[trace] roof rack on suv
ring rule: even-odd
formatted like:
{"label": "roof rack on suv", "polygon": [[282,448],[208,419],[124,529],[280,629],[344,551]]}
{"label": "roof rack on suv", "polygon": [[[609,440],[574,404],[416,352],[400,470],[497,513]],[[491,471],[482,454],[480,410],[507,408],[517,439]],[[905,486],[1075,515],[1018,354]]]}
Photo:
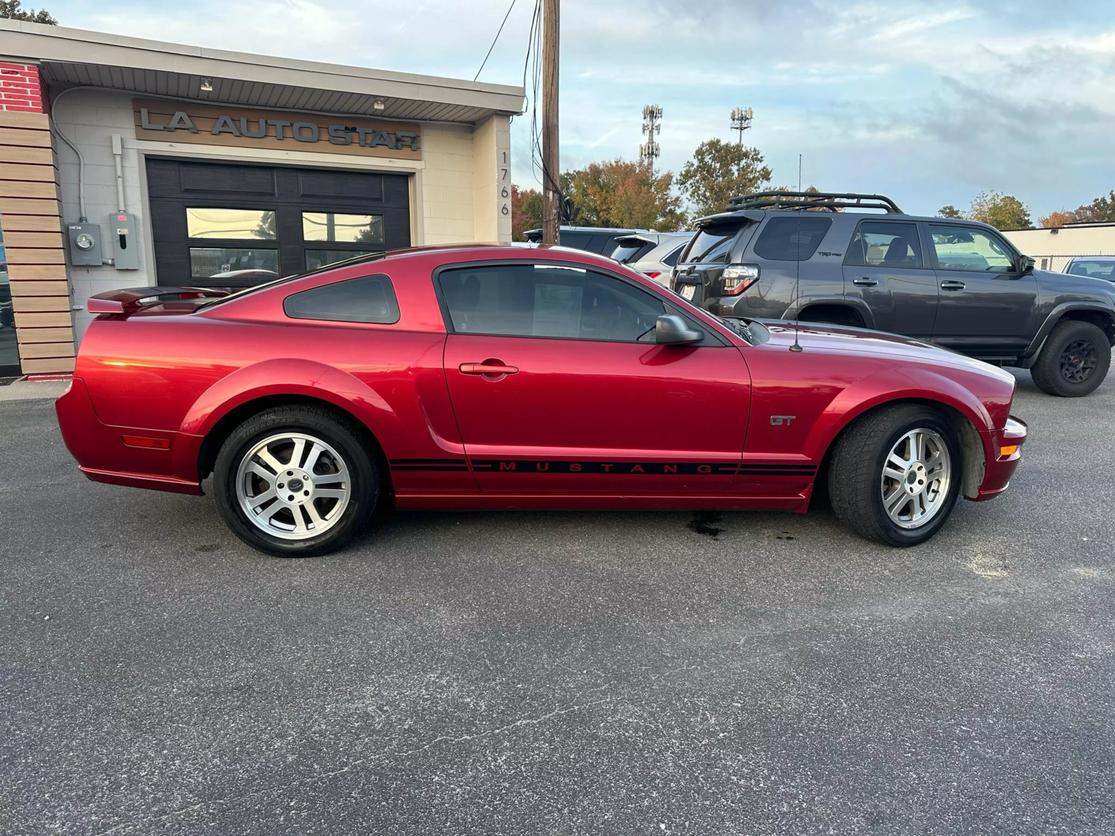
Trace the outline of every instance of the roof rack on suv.
{"label": "roof rack on suv", "polygon": [[841,208],[882,209],[887,213],[903,214],[895,202],[886,196],[875,194],[813,192],[797,191],[766,191],[735,197],[729,201],[729,210],[746,209],[794,209],[798,210],[817,209],[836,211]]}

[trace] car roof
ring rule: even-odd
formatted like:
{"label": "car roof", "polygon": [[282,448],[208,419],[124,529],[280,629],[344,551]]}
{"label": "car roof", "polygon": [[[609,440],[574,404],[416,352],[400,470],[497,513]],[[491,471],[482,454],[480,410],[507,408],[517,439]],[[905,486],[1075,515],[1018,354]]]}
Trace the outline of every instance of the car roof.
{"label": "car roof", "polygon": [[[902,213],[863,212],[851,211],[832,212],[813,210],[807,213],[811,216],[837,216],[852,217],[883,221],[925,222],[975,226],[987,228],[999,233],[995,227],[976,220],[964,218],[952,218],[937,216],[921,216]],[[804,214],[802,210],[790,209],[742,209],[726,211],[702,217],[694,221],[694,225],[699,227],[720,222],[744,219],[759,221],[768,216],[791,217],[800,217]]]}

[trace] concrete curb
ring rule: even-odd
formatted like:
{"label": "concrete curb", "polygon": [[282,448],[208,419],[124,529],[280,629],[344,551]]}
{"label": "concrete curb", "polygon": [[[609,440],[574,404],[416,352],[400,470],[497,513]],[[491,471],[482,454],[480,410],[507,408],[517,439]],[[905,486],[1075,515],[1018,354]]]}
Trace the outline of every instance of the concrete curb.
{"label": "concrete curb", "polygon": [[69,385],[69,381],[29,381],[24,379],[15,381],[7,386],[0,386],[0,402],[51,399],[55,399],[61,395]]}

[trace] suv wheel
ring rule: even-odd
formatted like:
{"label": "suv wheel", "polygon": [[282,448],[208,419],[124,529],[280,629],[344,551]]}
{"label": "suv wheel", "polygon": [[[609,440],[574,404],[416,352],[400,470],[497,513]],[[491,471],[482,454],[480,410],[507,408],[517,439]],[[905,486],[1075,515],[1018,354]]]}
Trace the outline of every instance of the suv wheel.
{"label": "suv wheel", "polygon": [[833,508],[840,520],[863,537],[893,546],[912,546],[928,540],[944,525],[956,502],[961,480],[961,457],[954,431],[939,412],[919,405],[903,405],[883,409],[858,420],[840,438],[834,451],[829,476],[829,494]]}
{"label": "suv wheel", "polygon": [[259,413],[236,428],[222,446],[214,466],[214,491],[220,512],[234,533],[252,547],[277,556],[292,557],[321,555],[339,549],[359,532],[373,512],[379,493],[379,475],[355,428],[327,410],[310,407],[282,407]]}
{"label": "suv wheel", "polygon": [[1091,393],[1102,383],[1109,369],[1111,357],[1111,347],[1107,336],[1102,329],[1089,322],[1068,320],[1058,323],[1046,341],[1031,372],[1035,384],[1046,393],[1064,397],[1080,397]]}

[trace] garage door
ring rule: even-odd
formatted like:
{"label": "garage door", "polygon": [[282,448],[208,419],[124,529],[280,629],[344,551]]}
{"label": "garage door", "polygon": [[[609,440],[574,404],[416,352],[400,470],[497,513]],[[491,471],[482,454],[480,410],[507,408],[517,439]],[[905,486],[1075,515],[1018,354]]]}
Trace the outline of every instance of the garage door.
{"label": "garage door", "polygon": [[302,272],[363,253],[411,245],[408,176],[347,171],[185,161],[149,158],[146,165],[158,284],[239,287]]}

